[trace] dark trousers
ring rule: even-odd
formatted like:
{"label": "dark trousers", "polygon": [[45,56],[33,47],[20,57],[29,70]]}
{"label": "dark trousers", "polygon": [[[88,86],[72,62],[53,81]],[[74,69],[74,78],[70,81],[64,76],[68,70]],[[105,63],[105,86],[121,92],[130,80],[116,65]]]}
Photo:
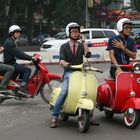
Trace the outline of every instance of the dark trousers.
{"label": "dark trousers", "polygon": [[31,70],[30,68],[23,66],[25,65],[17,64],[18,63],[14,64],[13,65],[15,69],[15,74],[18,74],[23,77],[22,78],[21,86],[25,86],[29,79],[30,78]]}
{"label": "dark trousers", "polygon": [[[115,73],[116,71],[116,67],[111,66],[110,70],[110,74],[112,78],[116,79]],[[126,72],[130,70],[126,68],[122,68],[121,67],[122,71],[126,71]]]}

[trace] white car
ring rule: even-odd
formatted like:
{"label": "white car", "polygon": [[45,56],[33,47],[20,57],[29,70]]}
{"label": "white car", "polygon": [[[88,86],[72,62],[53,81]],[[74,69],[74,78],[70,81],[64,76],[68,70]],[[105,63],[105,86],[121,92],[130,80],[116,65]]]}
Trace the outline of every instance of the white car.
{"label": "white car", "polygon": [[[111,37],[115,36],[119,34],[117,30],[115,29],[110,29],[94,28],[88,28],[86,29],[81,29],[81,33],[84,34],[87,43],[89,48],[90,48],[92,55],[90,59],[92,61],[104,61],[105,58],[103,57],[109,57],[105,55],[105,50],[108,44],[108,39]],[[53,61],[58,61],[59,59],[59,50],[61,45],[65,43],[70,39],[66,38],[66,34],[62,39],[51,40],[43,43],[40,49],[40,51],[45,51],[49,52],[52,57],[51,59],[56,59]]]}

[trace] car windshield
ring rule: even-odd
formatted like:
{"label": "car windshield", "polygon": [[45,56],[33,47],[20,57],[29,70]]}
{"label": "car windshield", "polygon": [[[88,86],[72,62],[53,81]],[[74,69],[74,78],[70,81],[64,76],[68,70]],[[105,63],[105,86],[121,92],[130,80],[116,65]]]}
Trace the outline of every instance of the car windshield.
{"label": "car windshield", "polygon": [[117,35],[112,31],[110,31],[104,30],[104,32],[107,38],[113,37]]}
{"label": "car windshield", "polygon": [[59,39],[67,39],[66,33],[64,32],[61,32],[57,33],[54,37],[54,38]]}

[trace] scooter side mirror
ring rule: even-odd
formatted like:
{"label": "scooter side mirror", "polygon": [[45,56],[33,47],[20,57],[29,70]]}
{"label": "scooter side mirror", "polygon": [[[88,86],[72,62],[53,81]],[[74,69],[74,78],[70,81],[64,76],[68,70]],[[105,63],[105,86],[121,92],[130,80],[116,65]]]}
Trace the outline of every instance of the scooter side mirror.
{"label": "scooter side mirror", "polygon": [[91,67],[91,70],[96,72],[103,73],[103,71],[95,68],[93,67]]}
{"label": "scooter side mirror", "polygon": [[83,71],[87,71],[91,69],[91,66],[88,62],[84,62],[86,63],[83,63],[82,67]]}
{"label": "scooter side mirror", "polygon": [[140,73],[140,63],[138,62],[137,62],[133,64],[133,68],[134,72]]}

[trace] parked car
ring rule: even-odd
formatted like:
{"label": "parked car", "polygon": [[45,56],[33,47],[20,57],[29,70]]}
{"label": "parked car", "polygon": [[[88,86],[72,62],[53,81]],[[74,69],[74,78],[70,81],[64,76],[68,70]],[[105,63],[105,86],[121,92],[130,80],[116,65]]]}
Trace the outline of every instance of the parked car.
{"label": "parked car", "polygon": [[17,45],[19,46],[23,46],[26,45],[24,46],[28,45],[28,40],[27,35],[22,34],[19,40],[17,40]]}
{"label": "parked car", "polygon": [[67,39],[69,37],[67,37],[65,32],[61,32],[57,33],[54,37],[56,39]]}
{"label": "parked car", "polygon": [[[112,37],[119,34],[117,30],[113,29],[108,29],[92,28],[89,28],[85,29],[81,29],[81,33],[84,34],[84,35],[86,39],[86,41],[89,47],[94,47],[107,46],[108,41],[109,37]],[[54,49],[59,49],[61,45],[69,40],[66,36],[65,32],[62,32],[63,35],[62,35],[57,38],[55,39],[57,40],[51,40],[43,43],[41,46],[40,50],[43,51],[47,50],[51,48],[51,50]]]}
{"label": "parked car", "polygon": [[39,35],[34,37],[32,40],[32,44],[35,45],[39,45],[48,40],[50,40],[51,37],[47,34],[39,34]]}

